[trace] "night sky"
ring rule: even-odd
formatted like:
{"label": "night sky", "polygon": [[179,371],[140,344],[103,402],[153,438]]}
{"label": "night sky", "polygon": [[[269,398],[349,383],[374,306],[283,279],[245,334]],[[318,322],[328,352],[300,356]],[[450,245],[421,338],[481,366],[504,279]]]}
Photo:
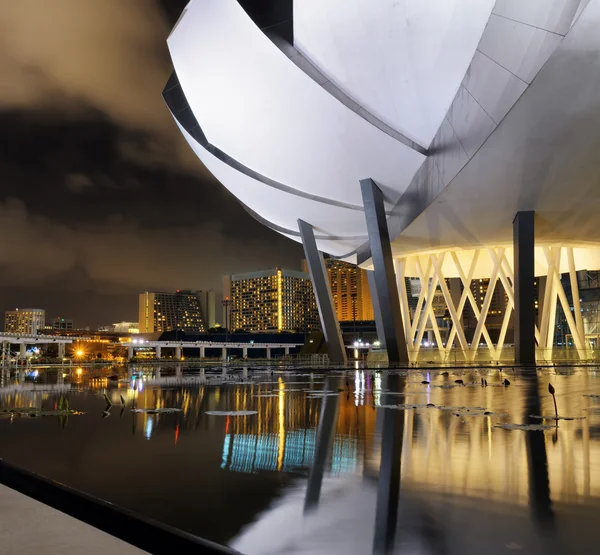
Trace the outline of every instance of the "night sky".
{"label": "night sky", "polygon": [[20,0],[1,3],[0,64],[2,71],[0,118],[3,140],[0,156],[0,315],[15,307],[45,308],[48,320],[59,315],[74,318],[77,327],[102,325],[122,320],[137,320],[137,293],[148,289],[221,288],[222,273],[247,271],[279,265],[298,269],[302,255],[301,246],[263,227],[206,171],[183,139],[160,95],[172,69],[165,39],[187,1],[181,0]]}

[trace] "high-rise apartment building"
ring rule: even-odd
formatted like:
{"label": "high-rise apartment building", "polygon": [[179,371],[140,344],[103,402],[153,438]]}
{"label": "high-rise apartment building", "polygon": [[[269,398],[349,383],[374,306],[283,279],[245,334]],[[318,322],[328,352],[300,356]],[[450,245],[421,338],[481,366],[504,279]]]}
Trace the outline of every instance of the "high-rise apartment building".
{"label": "high-rise apartment building", "polygon": [[206,331],[198,292],[179,290],[175,292],[146,292],[139,295],[139,333],[167,332],[177,330],[192,333],[201,333]]}
{"label": "high-rise apartment building", "polygon": [[227,320],[232,331],[241,330],[264,332],[291,331],[311,331],[320,329],[319,317],[310,278],[307,273],[283,269],[276,268],[262,271],[224,276],[224,296],[228,301],[227,306],[229,313]]}
{"label": "high-rise apartment building", "polygon": [[45,327],[45,310],[41,309],[17,309],[5,312],[5,324],[4,329],[6,333],[31,334],[36,334]]}
{"label": "high-rise apartment building", "polygon": [[325,258],[325,265],[328,275],[336,312],[339,321],[351,321],[374,320],[374,315],[371,294],[368,283],[366,270],[362,269],[355,265],[331,258]]}

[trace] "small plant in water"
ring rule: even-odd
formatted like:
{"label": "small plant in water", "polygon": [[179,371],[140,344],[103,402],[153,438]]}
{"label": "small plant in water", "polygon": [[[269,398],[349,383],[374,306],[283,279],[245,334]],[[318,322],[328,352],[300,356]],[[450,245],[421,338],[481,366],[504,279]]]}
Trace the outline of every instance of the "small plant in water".
{"label": "small plant in water", "polygon": [[552,395],[554,403],[555,410],[555,414],[558,419],[558,413],[556,400],[555,395],[555,389],[552,384],[549,383],[548,388],[550,394]]}

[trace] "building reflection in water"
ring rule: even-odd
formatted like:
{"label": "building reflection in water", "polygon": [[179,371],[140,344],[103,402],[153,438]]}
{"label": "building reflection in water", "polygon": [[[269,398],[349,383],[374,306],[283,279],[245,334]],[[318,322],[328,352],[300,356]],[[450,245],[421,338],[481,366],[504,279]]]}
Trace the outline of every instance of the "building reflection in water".
{"label": "building reflection in water", "polygon": [[[584,504],[600,498],[600,465],[589,465],[600,452],[597,428],[592,414],[585,420],[561,421],[560,427],[547,431],[512,431],[493,427],[500,422],[541,423],[529,417],[533,414],[553,414],[552,399],[547,393],[549,376],[511,376],[512,386],[500,387],[502,376],[489,373],[488,379],[495,387],[425,387],[414,379],[388,375],[383,387],[377,375],[366,376],[359,371],[355,376],[353,392],[335,397],[338,413],[334,419],[325,416],[327,397],[322,401],[321,418],[331,423],[333,448],[318,444],[320,437],[326,444],[331,440],[316,427],[319,419],[315,406],[302,395],[282,392],[274,399],[260,399],[258,419],[232,420],[233,428],[228,428],[222,468],[255,472],[263,469],[284,472],[310,466],[312,475],[320,465],[313,453],[330,462],[326,476],[335,476],[345,471],[377,477],[373,553],[389,553],[394,544],[403,540],[402,532],[395,538],[399,507],[408,503],[418,515],[417,529],[431,552],[444,553],[447,544],[456,543],[456,531],[450,530],[442,517],[427,509],[427,502],[419,501],[415,506],[415,497],[443,502],[460,499],[474,507],[478,500],[483,501],[482,514],[496,503],[510,513],[509,507],[529,508],[531,524],[541,532],[521,532],[522,536],[539,546],[553,542],[555,519],[552,502]],[[564,415],[584,415],[581,393],[589,390],[590,375],[582,374],[576,376],[551,376],[558,384],[560,413]],[[382,404],[395,404],[404,402],[464,407],[482,406],[497,412],[507,412],[509,417],[455,416],[455,411],[422,408],[415,410],[373,409]],[[319,500],[320,486],[314,496],[310,477],[305,502],[316,506]],[[269,417],[269,403],[276,403],[276,418]],[[237,427],[245,427],[236,450]],[[406,395],[388,395],[386,389]],[[400,491],[408,492],[406,501]],[[278,428],[270,430],[264,428],[270,425]]]}
{"label": "building reflection in water", "polygon": [[[175,442],[186,435],[208,431],[222,441],[220,471],[243,473],[279,472],[310,476],[302,501],[312,507],[328,502],[319,482],[355,475],[378,480],[372,500],[371,516],[381,528],[373,530],[376,552],[385,552],[394,541],[397,508],[417,493],[442,505],[448,499],[506,507],[508,511],[530,515],[531,523],[541,529],[553,528],[560,507],[597,505],[600,495],[600,415],[583,410],[599,404],[582,393],[600,393],[600,382],[593,371],[546,375],[510,376],[510,387],[500,387],[503,377],[498,371],[468,371],[462,377],[466,383],[480,380],[482,374],[493,387],[455,387],[453,376],[411,374],[407,377],[361,370],[327,379],[264,374],[249,384],[246,372],[240,371],[236,382],[207,385],[204,372],[186,376],[185,370],[137,369],[116,386],[108,389],[106,375],[60,376],[53,374],[42,387],[25,380],[24,372],[3,373],[0,400],[3,407],[50,407],[64,391],[105,390],[116,405],[122,393],[129,407],[146,408],[180,407],[183,411],[174,415],[130,414],[133,433],[150,440],[167,427]],[[588,415],[586,420],[561,421],[558,428],[543,432],[510,431],[493,427],[498,422],[529,423],[531,414],[554,414],[552,399],[547,392],[550,379],[556,388],[559,413],[566,416]],[[392,410],[377,407],[404,402],[453,406],[482,406],[499,413],[507,412],[510,417],[453,416],[453,411],[428,408],[412,410]],[[256,410],[258,414],[245,417],[206,417],[207,410]],[[344,390],[334,397],[311,397],[325,388],[330,391]],[[395,541],[404,541],[402,529]],[[431,384],[420,383],[425,377]]]}
{"label": "building reflection in water", "polygon": [[[273,397],[255,397],[257,405],[249,405],[251,397],[240,392],[233,392],[233,403],[232,410],[245,410],[252,408],[258,411],[258,416],[249,418],[228,418],[226,422],[221,468],[236,472],[278,471],[289,472],[304,471],[312,467],[315,455],[317,431],[321,399],[307,399],[303,392],[287,391],[285,382],[281,379],[273,383]],[[327,473],[334,475],[356,471],[359,458],[359,439],[356,434],[353,415],[350,419],[338,414],[332,421],[336,424],[331,455],[327,462]],[[322,404],[332,406],[337,403],[337,397],[325,397]],[[229,390],[225,395],[232,395]]]}
{"label": "building reflection in water", "polygon": [[[509,503],[525,507],[538,500],[538,506],[551,516],[550,492],[552,502],[581,503],[600,497],[600,456],[600,415],[583,410],[599,405],[597,400],[581,397],[583,393],[600,393],[600,381],[592,371],[552,376],[560,414],[573,416],[588,415],[586,420],[561,421],[557,430],[529,434],[493,428],[499,421],[526,422],[530,413],[554,414],[552,399],[547,392],[549,376],[511,377],[511,387],[433,387],[453,383],[452,379],[432,374],[429,387],[419,382],[426,376],[407,377],[406,396],[387,396],[382,381],[384,373],[359,370],[348,374],[351,387],[346,391],[346,376],[334,378],[329,390],[344,389],[336,399],[338,406],[332,442],[327,459],[325,473],[334,476],[350,473],[378,476],[381,456],[380,434],[383,420],[377,423],[378,405],[403,402],[455,406],[483,406],[497,412],[510,413],[508,418],[455,417],[450,410],[424,409],[392,412],[402,418],[402,486]],[[205,385],[204,376],[179,377],[142,366],[116,387],[107,388],[107,376],[63,376],[54,371],[33,382],[21,371],[3,372],[3,385],[0,389],[0,399],[4,407],[49,407],[64,393],[97,389],[99,394],[105,391],[116,405],[124,395],[128,407],[147,408],[179,407],[184,410],[178,420],[181,434],[204,430],[221,430],[223,435],[221,468],[228,471],[253,473],[267,471],[307,473],[313,464],[322,398],[310,398],[310,391],[317,393],[323,388],[323,380],[290,375],[269,377],[252,384]],[[149,438],[161,427],[162,415],[137,414],[131,417]],[[205,416],[207,410],[256,410],[259,414],[249,417],[211,418]],[[498,372],[485,374],[490,384],[501,382]],[[480,374],[462,376],[466,382],[478,380]],[[164,418],[175,432],[174,418]]]}

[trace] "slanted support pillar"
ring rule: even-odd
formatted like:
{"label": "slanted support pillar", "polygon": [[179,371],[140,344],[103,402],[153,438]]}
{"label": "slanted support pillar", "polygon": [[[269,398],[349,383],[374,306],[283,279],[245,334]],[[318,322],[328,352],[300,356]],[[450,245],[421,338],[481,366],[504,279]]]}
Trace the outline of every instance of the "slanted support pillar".
{"label": "slanted support pillar", "polygon": [[535,366],[535,297],[534,274],[534,211],[525,211],[517,213],[513,222],[514,262],[514,329],[515,363],[531,366]]}
{"label": "slanted support pillar", "polygon": [[389,363],[408,364],[409,360],[405,333],[401,314],[399,297],[395,274],[389,235],[382,192],[371,178],[360,181],[362,195],[370,246],[374,269],[374,278],[383,328]]}
{"label": "slanted support pillar", "polygon": [[347,357],[338,320],[335,310],[328,276],[325,267],[322,254],[318,250],[312,225],[302,220],[298,220],[299,229],[310,274],[319,314],[322,329],[327,345],[330,362],[341,364],[347,364]]}
{"label": "slanted support pillar", "polygon": [[376,286],[374,272],[370,270],[367,271],[368,284],[371,296],[377,334],[377,338],[380,344],[381,349],[386,349],[385,334],[384,329]]}

